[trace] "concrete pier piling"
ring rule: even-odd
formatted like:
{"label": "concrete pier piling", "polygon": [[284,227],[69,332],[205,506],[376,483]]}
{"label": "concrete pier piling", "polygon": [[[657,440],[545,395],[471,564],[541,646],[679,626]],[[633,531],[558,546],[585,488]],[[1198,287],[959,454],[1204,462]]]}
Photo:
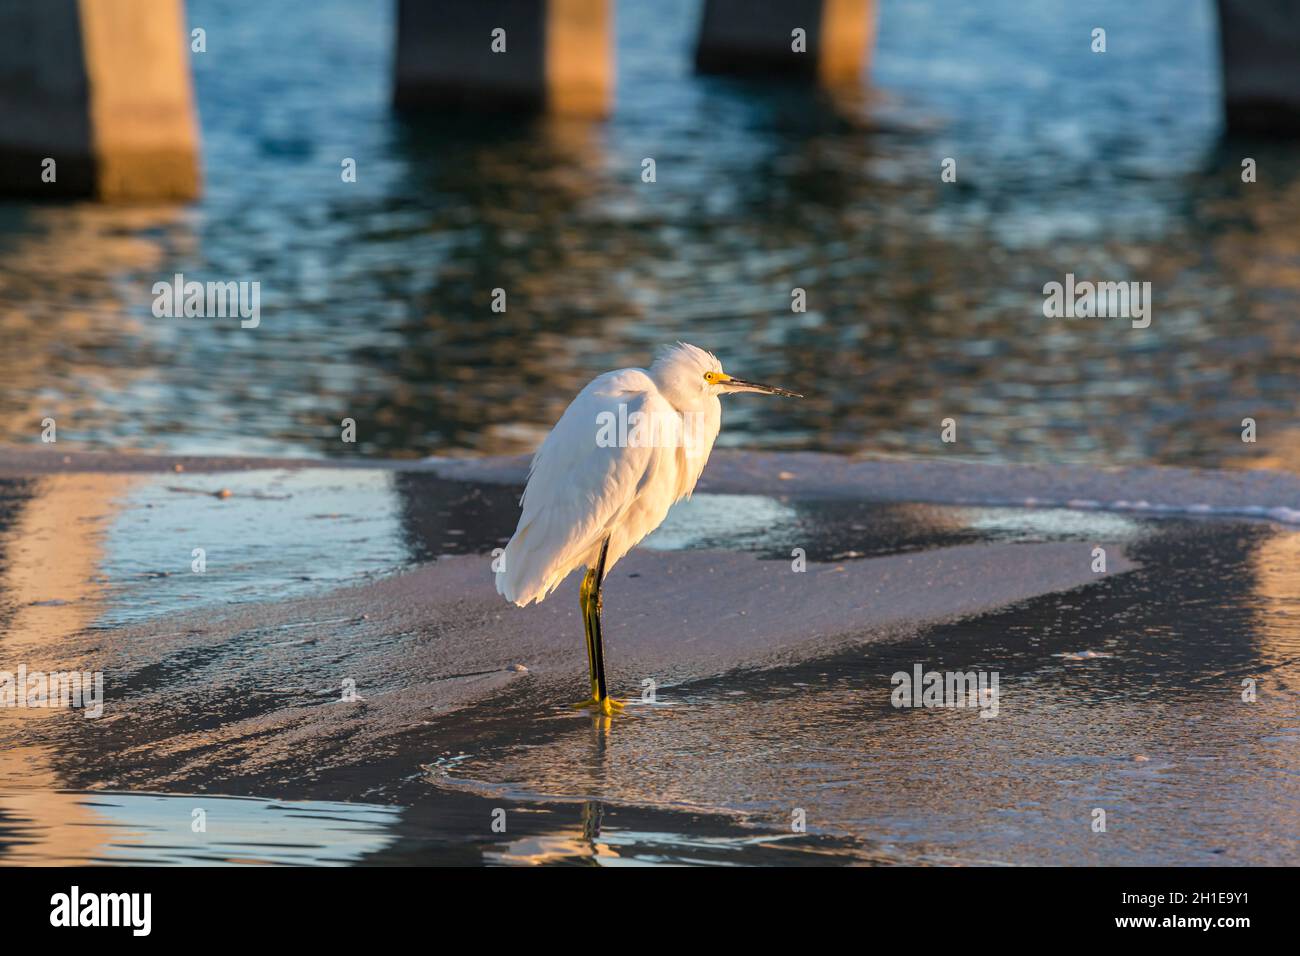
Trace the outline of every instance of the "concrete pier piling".
{"label": "concrete pier piling", "polygon": [[761,4],[742,0],[705,0],[696,53],[696,67],[700,72],[805,78],[831,87],[858,83],[874,42],[875,20],[875,0],[770,0]]}
{"label": "concrete pier piling", "polygon": [[398,0],[394,103],[404,110],[541,111],[562,115],[598,117],[608,114],[613,99],[612,0],[445,0]]}
{"label": "concrete pier piling", "polygon": [[1230,131],[1265,135],[1300,136],[1300,0],[1218,0],[1218,8],[1226,122]]}
{"label": "concrete pier piling", "polygon": [[41,0],[0,0],[0,193],[50,197],[91,196],[110,201],[188,200],[200,192],[198,135],[182,0]]}

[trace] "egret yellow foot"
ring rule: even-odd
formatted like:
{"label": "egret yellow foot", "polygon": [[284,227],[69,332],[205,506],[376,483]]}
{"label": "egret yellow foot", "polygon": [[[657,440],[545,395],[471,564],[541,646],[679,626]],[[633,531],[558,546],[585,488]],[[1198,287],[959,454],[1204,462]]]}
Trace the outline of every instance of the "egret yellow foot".
{"label": "egret yellow foot", "polygon": [[624,712],[626,705],[625,701],[609,697],[599,698],[593,696],[585,701],[571,705],[572,709],[579,710],[586,709],[609,716]]}

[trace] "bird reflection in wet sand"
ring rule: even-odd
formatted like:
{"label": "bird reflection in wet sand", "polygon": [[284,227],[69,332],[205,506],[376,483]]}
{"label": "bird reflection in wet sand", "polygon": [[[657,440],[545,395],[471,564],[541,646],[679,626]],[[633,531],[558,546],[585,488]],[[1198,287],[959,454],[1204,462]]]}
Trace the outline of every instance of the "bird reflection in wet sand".
{"label": "bird reflection in wet sand", "polygon": [[599,866],[602,860],[618,859],[621,855],[607,844],[599,842],[604,809],[599,801],[589,800],[583,802],[581,814],[581,834],[565,829],[555,833],[526,836],[511,842],[502,850],[485,852],[485,858],[497,863],[522,864],[579,863]]}
{"label": "bird reflection in wet sand", "polygon": [[497,566],[496,590],[519,607],[542,600],[579,566],[587,569],[579,591],[589,664],[590,698],[576,706],[609,716],[624,708],[624,703],[608,695],[601,620],[603,579],[616,563],[664,520],[673,504],[692,494],[721,427],[721,394],[744,392],[803,397],[786,389],[736,378],[724,372],[718,358],[695,346],[682,343],[664,350],[649,370],[626,368],[599,375],[578,394],[542,444],[532,462],[518,526]]}

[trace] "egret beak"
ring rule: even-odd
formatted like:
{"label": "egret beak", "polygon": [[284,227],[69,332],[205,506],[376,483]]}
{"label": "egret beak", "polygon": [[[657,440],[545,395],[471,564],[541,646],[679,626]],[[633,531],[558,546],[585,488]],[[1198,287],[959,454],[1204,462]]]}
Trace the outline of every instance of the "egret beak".
{"label": "egret beak", "polygon": [[740,379],[721,373],[718,377],[719,383],[725,386],[728,392],[754,392],[796,398],[803,398],[803,395],[784,388]]}

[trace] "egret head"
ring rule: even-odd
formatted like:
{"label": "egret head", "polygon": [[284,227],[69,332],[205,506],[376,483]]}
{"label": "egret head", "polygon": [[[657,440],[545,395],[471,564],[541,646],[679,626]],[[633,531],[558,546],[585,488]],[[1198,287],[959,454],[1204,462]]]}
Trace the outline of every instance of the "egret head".
{"label": "egret head", "polygon": [[667,347],[662,351],[649,371],[661,393],[678,409],[694,408],[705,398],[733,392],[753,392],[801,398],[799,394],[780,387],[763,384],[733,377],[724,372],[718,359],[712,354],[695,346],[680,342],[675,345]]}

